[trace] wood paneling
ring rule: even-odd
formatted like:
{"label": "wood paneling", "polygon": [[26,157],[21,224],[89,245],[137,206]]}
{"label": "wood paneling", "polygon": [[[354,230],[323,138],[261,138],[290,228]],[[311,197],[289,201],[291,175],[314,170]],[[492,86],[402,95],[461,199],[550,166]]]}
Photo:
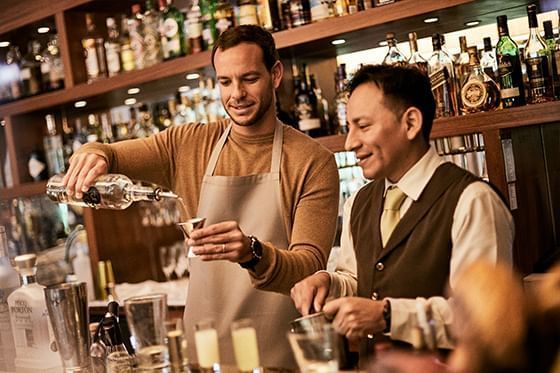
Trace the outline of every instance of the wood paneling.
{"label": "wood paneling", "polygon": [[46,181],[38,181],[40,182],[26,183],[22,184],[16,187],[10,188],[0,188],[0,200],[5,200],[20,197],[30,197],[45,193],[46,187]]}

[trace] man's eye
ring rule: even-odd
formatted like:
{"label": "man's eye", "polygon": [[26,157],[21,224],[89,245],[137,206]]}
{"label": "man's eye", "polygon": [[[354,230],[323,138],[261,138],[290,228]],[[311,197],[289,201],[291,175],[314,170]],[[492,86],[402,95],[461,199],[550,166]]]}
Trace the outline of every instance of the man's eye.
{"label": "man's eye", "polygon": [[228,86],[230,83],[230,81],[228,80],[220,80],[218,81],[220,85],[224,86]]}
{"label": "man's eye", "polygon": [[249,83],[253,83],[257,82],[259,78],[257,77],[247,77],[243,80]]}

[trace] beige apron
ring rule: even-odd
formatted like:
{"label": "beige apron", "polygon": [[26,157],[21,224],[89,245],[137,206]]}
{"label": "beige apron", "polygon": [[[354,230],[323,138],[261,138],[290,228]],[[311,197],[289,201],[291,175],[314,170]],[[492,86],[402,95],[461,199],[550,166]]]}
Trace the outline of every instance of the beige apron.
{"label": "beige apron", "polygon": [[[287,295],[253,289],[248,272],[236,263],[225,261],[203,262],[194,256],[190,260],[190,281],[184,317],[188,344],[189,361],[197,362],[194,340],[194,324],[201,319],[212,318],[216,322],[219,338],[221,364],[235,365],[230,328],[233,321],[242,318],[251,318],[256,328],[262,367],[296,368],[286,335],[290,321],[300,316]],[[280,162],[282,153],[283,135],[282,124],[277,120],[274,138],[270,173],[245,176],[213,176],[218,158],[232,127],[227,128],[212,152],[202,184],[197,216],[206,218],[206,225],[229,220],[236,220],[245,234],[252,234],[262,242],[270,242],[276,247],[287,249],[289,245],[281,207]]]}

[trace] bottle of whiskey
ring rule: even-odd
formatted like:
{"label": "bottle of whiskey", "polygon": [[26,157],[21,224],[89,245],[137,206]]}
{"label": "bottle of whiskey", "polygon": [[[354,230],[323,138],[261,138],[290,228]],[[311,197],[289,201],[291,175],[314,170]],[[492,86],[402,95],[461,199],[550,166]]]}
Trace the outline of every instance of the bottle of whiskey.
{"label": "bottle of whiskey", "polygon": [[7,235],[4,226],[0,226],[0,338],[2,342],[0,346],[0,370],[7,372],[15,372],[14,359],[16,353],[13,335],[10,323],[10,319],[8,301],[8,296],[20,286],[19,278],[17,273],[10,263]]}
{"label": "bottle of whiskey", "polygon": [[554,100],[551,71],[551,56],[546,44],[538,32],[538,25],[536,11],[536,5],[530,4],[527,9],[529,24],[529,35],[524,52],[524,57],[529,83],[528,101],[532,104]]}
{"label": "bottle of whiskey", "polygon": [[203,26],[201,19],[201,9],[199,5],[199,0],[193,0],[187,14],[186,18],[187,32],[189,40],[189,47],[190,53],[197,53],[203,51],[203,40],[202,36]]}
{"label": "bottle of whiskey", "polygon": [[383,64],[387,65],[391,65],[406,66],[407,64],[407,60],[400,50],[398,49],[397,45],[397,41],[393,32],[386,33],[386,38],[388,46],[388,51],[383,60]]}
{"label": "bottle of whiskey", "polygon": [[497,77],[497,65],[496,60],[493,49],[491,39],[490,37],[483,37],[484,48],[480,60],[481,65],[485,73],[489,76],[495,81]]}
{"label": "bottle of whiskey", "polygon": [[183,33],[184,16],[173,4],[172,0],[160,0],[160,11],[162,15],[162,36],[161,34],[164,59],[172,59],[181,56],[185,54],[184,45],[184,31]]}
{"label": "bottle of whiskey", "polygon": [[428,62],[421,55],[418,50],[417,37],[416,32],[408,33],[409,44],[411,53],[411,56],[408,61],[409,65],[418,69],[424,73],[424,74],[428,75]]}
{"label": "bottle of whiskey", "polygon": [[346,89],[347,81],[345,66],[345,64],[341,64],[337,66],[335,77],[335,87],[336,93],[334,101],[335,119],[335,124],[336,130],[332,132],[342,134],[346,134],[348,131],[347,123],[346,108],[348,100],[348,93]]}
{"label": "bottle of whiskey", "polygon": [[310,88],[307,77],[306,69],[306,65],[303,65],[298,75],[301,74],[299,77],[299,87],[296,87],[296,92],[295,96],[296,102],[296,110],[298,121],[299,130],[314,138],[315,137],[323,135],[323,132],[321,126],[321,121],[318,114],[316,97],[314,93]]}
{"label": "bottle of whiskey", "polygon": [[545,32],[544,39],[547,45],[551,55],[551,63],[552,73],[553,87],[556,99],[560,99],[560,36],[558,40],[555,40],[554,36],[553,31],[552,21],[548,20],[543,22],[544,32]]}
{"label": "bottle of whiskey", "polygon": [[462,87],[470,70],[469,64],[470,58],[468,52],[467,41],[465,36],[460,36],[459,39],[460,48],[460,52],[455,62],[455,74],[457,81],[458,87]]}
{"label": "bottle of whiskey", "polygon": [[84,50],[87,78],[88,84],[102,77],[104,72],[103,68],[104,62],[99,60],[97,45],[101,39],[101,44],[103,44],[103,39],[98,35],[92,14],[86,13],[85,17],[86,23],[86,28],[87,32],[86,35],[82,41],[82,46]]}
{"label": "bottle of whiskey", "polygon": [[54,175],[65,171],[64,149],[61,136],[57,132],[54,115],[48,113],[45,117],[47,128],[47,136],[44,137],[43,142],[49,175]]}
{"label": "bottle of whiskey", "polygon": [[36,371],[40,369],[44,371],[63,371],[59,353],[51,351],[51,345],[54,341],[54,337],[48,314],[43,286],[36,282],[36,262],[37,258],[35,254],[26,254],[15,257],[15,265],[20,277],[22,285],[8,296],[11,323],[16,347],[16,356],[15,361],[16,371]]}
{"label": "bottle of whiskey", "polygon": [[154,9],[154,5],[152,0],[146,0],[145,5],[146,9],[143,16],[143,32],[145,52],[144,57],[144,66],[147,67],[152,66],[162,61],[163,57],[161,45],[161,40],[159,32],[160,16],[159,12]]}
{"label": "bottle of whiskey", "polygon": [[119,40],[119,32],[114,18],[109,16],[106,20],[106,24],[108,33],[108,40],[104,43],[107,62],[107,72],[110,77],[117,75],[121,70],[121,48]]}
{"label": "bottle of whiskey", "polygon": [[64,175],[58,174],[48,179],[46,192],[47,196],[52,200],[59,203],[63,203],[86,207],[92,207],[98,209],[113,209],[120,210],[125,209],[130,206],[133,202],[140,201],[158,201],[164,198],[178,198],[178,196],[172,192],[164,190],[160,187],[152,184],[144,183],[135,183],[125,175],[115,174],[106,174],[98,177],[88,191],[84,193],[80,200],[73,195],[69,197],[62,182]]}
{"label": "bottle of whiskey", "polygon": [[496,46],[496,55],[498,68],[497,73],[497,81],[500,85],[500,89],[502,106],[506,108],[525,105],[525,97],[519,49],[517,45],[509,35],[509,33],[506,15],[501,15],[497,17],[498,32],[499,34],[499,40]]}
{"label": "bottle of whiskey", "polygon": [[457,93],[453,62],[447,54],[442,51],[441,46],[441,36],[437,33],[432,36],[433,53],[428,61],[429,67],[429,75],[434,96],[436,103],[436,110],[435,117],[450,117],[458,114]]}
{"label": "bottle of whiskey", "polygon": [[494,110],[498,108],[500,103],[500,92],[495,82],[485,73],[480,64],[479,60],[477,46],[467,48],[470,58],[469,67],[469,72],[461,89],[461,110],[464,114],[477,112]]}

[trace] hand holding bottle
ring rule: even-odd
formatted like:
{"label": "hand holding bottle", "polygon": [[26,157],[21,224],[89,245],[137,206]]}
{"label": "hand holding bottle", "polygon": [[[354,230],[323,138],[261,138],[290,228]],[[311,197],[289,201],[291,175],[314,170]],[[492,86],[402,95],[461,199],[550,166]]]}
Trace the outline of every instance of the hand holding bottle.
{"label": "hand holding bottle", "polygon": [[74,155],[70,160],[70,163],[68,171],[62,180],[67,189],[67,193],[70,197],[75,194],[76,198],[82,198],[82,193],[87,191],[97,177],[108,172],[108,164],[104,157],[97,154],[89,153],[82,153]]}

